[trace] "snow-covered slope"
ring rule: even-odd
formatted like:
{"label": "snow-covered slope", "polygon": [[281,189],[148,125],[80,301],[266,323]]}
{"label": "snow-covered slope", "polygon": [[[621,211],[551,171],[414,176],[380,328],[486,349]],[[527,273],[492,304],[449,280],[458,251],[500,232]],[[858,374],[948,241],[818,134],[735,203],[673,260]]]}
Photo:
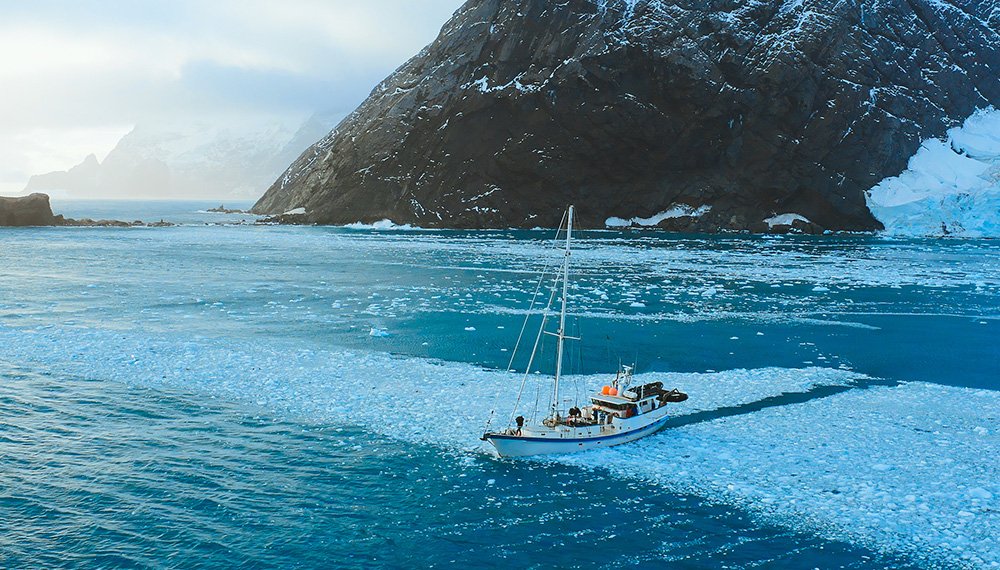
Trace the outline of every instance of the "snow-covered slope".
{"label": "snow-covered slope", "polygon": [[951,235],[966,237],[1000,237],[1000,110],[989,108],[975,113],[961,126],[948,131],[946,140],[927,139],[909,162],[908,169],[898,176],[885,179],[867,193],[867,201],[870,209],[889,234],[930,236]]}

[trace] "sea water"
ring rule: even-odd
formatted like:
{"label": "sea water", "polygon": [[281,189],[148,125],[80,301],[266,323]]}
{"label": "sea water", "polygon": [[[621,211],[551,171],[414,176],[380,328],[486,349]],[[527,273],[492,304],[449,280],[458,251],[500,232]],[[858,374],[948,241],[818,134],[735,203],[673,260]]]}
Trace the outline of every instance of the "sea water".
{"label": "sea water", "polygon": [[[668,429],[630,445],[571,456],[516,460],[496,459],[478,438],[489,418],[497,428],[508,422],[541,316],[531,314],[520,352],[512,353],[533,297],[548,301],[552,269],[562,260],[551,230],[462,232],[394,229],[254,226],[250,215],[208,213],[214,202],[67,202],[54,207],[68,216],[178,222],[170,228],[0,228],[0,566],[183,567],[555,567],[786,568],[994,567],[1000,563],[1000,244],[987,240],[886,239],[874,236],[765,237],[581,231],[572,256],[569,333],[582,339],[568,345],[562,396],[568,406],[611,378],[620,364],[635,364],[640,378],[687,391]],[[526,414],[544,411],[554,350],[543,342],[521,398]]]}

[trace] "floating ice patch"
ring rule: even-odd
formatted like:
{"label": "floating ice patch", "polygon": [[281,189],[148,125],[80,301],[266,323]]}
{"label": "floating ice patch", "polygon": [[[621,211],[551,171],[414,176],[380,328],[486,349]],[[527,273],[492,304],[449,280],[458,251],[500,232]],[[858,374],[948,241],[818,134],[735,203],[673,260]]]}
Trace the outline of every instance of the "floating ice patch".
{"label": "floating ice patch", "polygon": [[[418,358],[402,358],[375,352],[307,349],[295,342],[233,343],[224,339],[214,340],[202,337],[125,335],[111,331],[55,327],[40,332],[0,326],[0,358],[30,362],[65,373],[145,385],[180,385],[242,400],[270,402],[274,413],[323,412],[313,419],[326,422],[328,412],[343,420],[407,439],[461,446],[479,446],[477,433],[499,389],[501,406],[513,404],[521,376],[461,363],[447,363]],[[635,376],[641,382],[661,381],[698,395],[675,407],[678,414],[735,405],[789,392],[804,391],[820,385],[843,385],[863,376],[850,372],[819,368],[796,370],[777,369],[739,370],[716,374],[647,373]],[[463,419],[460,431],[442,433],[429,425],[397,430],[416,416],[431,419]],[[565,376],[566,385],[587,389],[605,384],[613,375]],[[464,384],[470,397],[446,399]],[[414,397],[401,399],[385,397],[402,389]],[[312,391],[331,392],[318,400]],[[369,379],[370,385],[360,387],[358,379]]]}
{"label": "floating ice patch", "polygon": [[621,473],[641,472],[671,488],[717,496],[798,528],[802,526],[828,537],[906,552],[916,557],[984,567],[1000,563],[1000,512],[996,498],[1000,488],[1000,436],[983,436],[975,430],[985,414],[994,427],[1000,419],[1000,392],[914,383],[898,386],[855,390],[829,397],[678,428],[667,437],[657,438],[640,452],[625,448],[605,450],[601,460]]}
{"label": "floating ice patch", "polygon": [[391,335],[386,329],[374,327],[370,327],[369,336],[374,337],[387,337]]}

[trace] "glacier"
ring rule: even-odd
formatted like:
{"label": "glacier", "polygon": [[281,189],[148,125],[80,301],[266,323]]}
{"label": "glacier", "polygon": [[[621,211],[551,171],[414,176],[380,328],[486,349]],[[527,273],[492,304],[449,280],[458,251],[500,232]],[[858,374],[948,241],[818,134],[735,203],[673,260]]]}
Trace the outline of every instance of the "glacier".
{"label": "glacier", "polygon": [[867,204],[873,215],[883,224],[888,235],[907,236],[950,236],[976,238],[1000,237],[1000,111],[991,107],[976,112],[960,126],[948,130],[946,139],[927,139],[910,161],[907,169],[898,176],[887,178],[867,192]]}

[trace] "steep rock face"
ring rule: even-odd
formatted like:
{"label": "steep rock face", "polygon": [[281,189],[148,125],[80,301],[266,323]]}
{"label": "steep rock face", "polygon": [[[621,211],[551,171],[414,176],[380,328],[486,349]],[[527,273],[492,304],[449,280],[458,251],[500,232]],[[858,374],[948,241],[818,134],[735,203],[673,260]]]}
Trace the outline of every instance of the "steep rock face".
{"label": "steep rock face", "polygon": [[48,196],[41,193],[34,193],[23,197],[0,197],[0,226],[43,226],[56,225],[59,220],[53,215]]}
{"label": "steep rock face", "polygon": [[509,227],[554,226],[567,203],[577,203],[581,225],[602,228],[608,219],[654,219],[660,228],[702,231],[726,229],[768,231],[766,219],[795,213],[819,228],[858,230],[880,227],[865,205],[864,190],[903,170],[923,138],[940,135],[979,108],[1000,102],[1000,0],[787,0],[780,2],[733,0],[469,0],[444,27],[437,39],[383,82],[358,109],[296,161],[254,206],[257,213],[276,213],[305,207],[307,221],[322,223],[372,222],[383,218],[428,227]]}

